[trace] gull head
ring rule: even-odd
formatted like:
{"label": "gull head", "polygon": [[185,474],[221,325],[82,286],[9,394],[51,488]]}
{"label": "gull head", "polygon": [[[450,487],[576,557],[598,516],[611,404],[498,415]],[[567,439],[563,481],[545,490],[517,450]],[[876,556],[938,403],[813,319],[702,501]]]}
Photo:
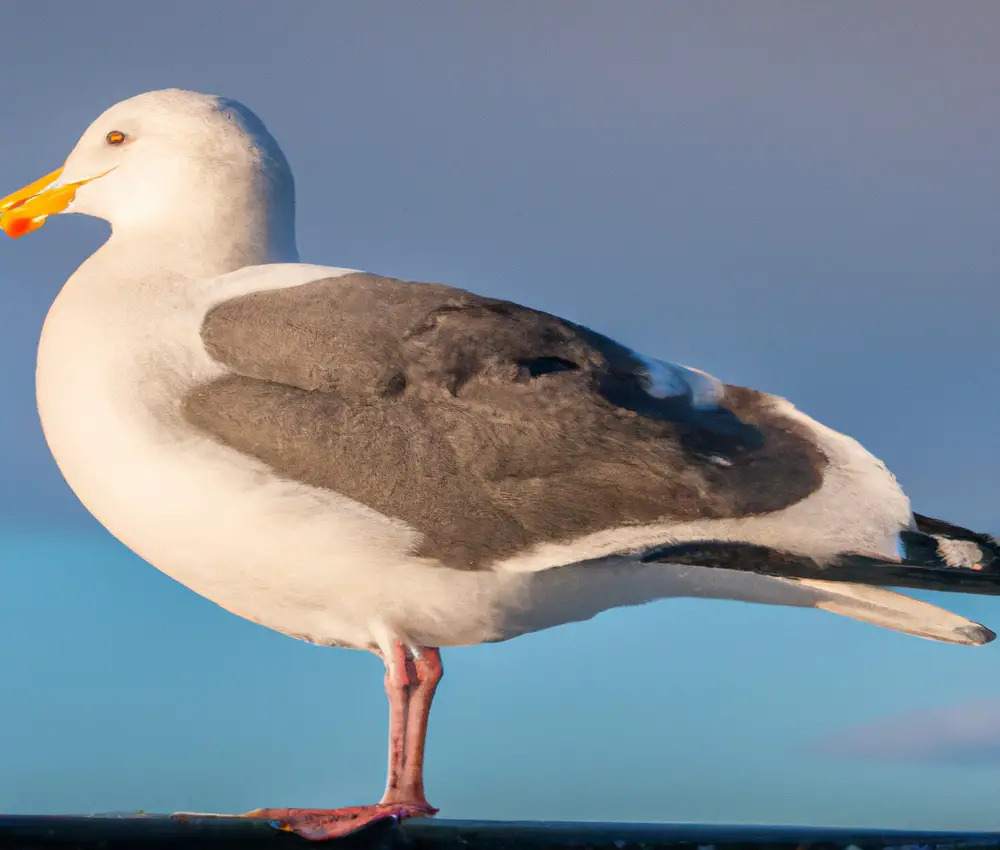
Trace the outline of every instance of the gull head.
{"label": "gull head", "polygon": [[290,169],[280,148],[263,123],[248,107],[227,98],[174,89],[143,93],[112,106],[89,126],[60,168],[0,200],[0,228],[14,238],[40,228],[50,215],[66,212],[87,214],[109,221],[115,234],[121,231],[164,231],[179,227],[187,234],[224,230],[249,214],[262,217],[263,233],[270,240],[294,242],[294,185]]}

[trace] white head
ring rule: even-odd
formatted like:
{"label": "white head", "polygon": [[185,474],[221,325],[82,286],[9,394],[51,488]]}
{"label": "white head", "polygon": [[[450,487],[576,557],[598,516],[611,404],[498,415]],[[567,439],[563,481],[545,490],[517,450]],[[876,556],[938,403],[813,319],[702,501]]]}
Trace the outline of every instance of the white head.
{"label": "white head", "polygon": [[144,93],[114,105],[89,126],[61,168],[0,202],[0,226],[13,237],[39,228],[50,214],[69,212],[91,215],[110,221],[116,240],[135,233],[197,245],[207,239],[228,244],[231,251],[257,262],[295,259],[293,175],[281,150],[260,119],[242,104],[223,98],[175,89]]}

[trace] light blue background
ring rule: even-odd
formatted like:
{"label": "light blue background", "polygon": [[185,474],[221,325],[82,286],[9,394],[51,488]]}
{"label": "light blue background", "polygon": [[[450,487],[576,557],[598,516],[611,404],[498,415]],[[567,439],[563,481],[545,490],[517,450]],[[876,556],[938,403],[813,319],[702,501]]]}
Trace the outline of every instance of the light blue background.
{"label": "light blue background", "polygon": [[[997,338],[1000,6],[993,2],[667,2],[566,0],[491,2],[136,2],[36,0],[4,7],[0,46],[0,196],[59,165],[85,126],[109,104],[144,90],[176,85],[236,97],[259,113],[285,148],[298,178],[300,247],[304,259],[462,286],[564,314],[645,351],[793,398],[805,411],[857,437],[889,463],[922,511],[999,532]],[[447,675],[432,720],[428,777],[430,799],[453,817],[751,821],[999,828],[1000,763],[959,757],[907,762],[832,757],[814,742],[894,713],[1000,698],[1000,648],[945,647],[819,613],[675,600],[499,645],[446,652]],[[0,811],[213,810],[368,802],[382,791],[386,717],[379,662],[368,655],[303,645],[236,618],[167,579],[113,542],[77,504],[45,451],[33,406],[33,354],[44,313],[64,279],[105,236],[105,224],[67,215],[28,239],[0,244],[0,670]],[[1000,602],[943,595],[935,600],[1000,630]]]}

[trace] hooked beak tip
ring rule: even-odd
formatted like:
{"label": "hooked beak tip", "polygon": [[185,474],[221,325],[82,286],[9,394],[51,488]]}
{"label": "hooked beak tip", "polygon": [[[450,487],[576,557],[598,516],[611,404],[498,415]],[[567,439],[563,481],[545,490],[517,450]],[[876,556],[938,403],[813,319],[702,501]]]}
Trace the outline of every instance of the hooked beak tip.
{"label": "hooked beak tip", "polygon": [[50,215],[65,211],[73,201],[77,191],[81,186],[107,174],[107,171],[97,175],[70,183],[55,184],[64,170],[60,168],[0,200],[0,227],[10,238],[17,238],[38,229],[43,226]]}

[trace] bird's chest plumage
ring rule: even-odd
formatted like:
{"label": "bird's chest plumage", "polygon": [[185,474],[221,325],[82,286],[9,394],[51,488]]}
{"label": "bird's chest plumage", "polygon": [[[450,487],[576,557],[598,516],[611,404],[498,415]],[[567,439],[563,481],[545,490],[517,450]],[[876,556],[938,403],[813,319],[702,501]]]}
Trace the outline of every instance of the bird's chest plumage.
{"label": "bird's chest plumage", "polygon": [[280,631],[318,641],[367,645],[376,611],[393,609],[388,589],[401,584],[385,571],[408,571],[406,565],[416,534],[400,523],[332,493],[276,478],[265,466],[191,430],[179,414],[179,398],[185,387],[211,376],[215,367],[198,345],[196,317],[181,304],[142,305],[123,299],[98,299],[105,313],[69,286],[49,311],[39,348],[36,385],[39,410],[47,442],[67,482],[87,508],[115,536],[154,566],[225,608]]}

